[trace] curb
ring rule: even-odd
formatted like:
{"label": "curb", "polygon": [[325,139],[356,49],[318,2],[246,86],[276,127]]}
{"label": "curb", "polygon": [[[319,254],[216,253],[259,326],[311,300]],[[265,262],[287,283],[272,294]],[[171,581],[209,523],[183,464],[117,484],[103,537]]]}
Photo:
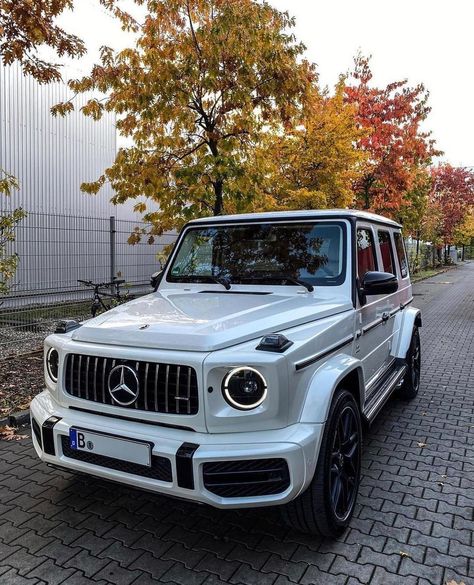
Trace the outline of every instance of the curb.
{"label": "curb", "polygon": [[[30,423],[30,410],[28,409],[26,410],[17,412],[10,415],[6,420],[8,420],[8,424],[13,427],[19,427]],[[0,423],[1,425],[1,420]]]}

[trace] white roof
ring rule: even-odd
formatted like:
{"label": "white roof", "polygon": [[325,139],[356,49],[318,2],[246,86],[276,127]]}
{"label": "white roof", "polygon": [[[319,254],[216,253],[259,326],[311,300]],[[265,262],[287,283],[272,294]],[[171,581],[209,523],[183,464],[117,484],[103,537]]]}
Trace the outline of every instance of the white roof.
{"label": "white roof", "polygon": [[199,218],[191,221],[190,224],[203,223],[219,223],[255,221],[262,220],[276,220],[287,219],[291,220],[298,219],[317,219],[317,217],[347,219],[352,217],[374,222],[387,224],[396,227],[402,227],[396,222],[383,216],[364,211],[344,209],[323,209],[321,210],[306,210],[290,211],[270,212],[252,213],[229,215],[216,216]]}

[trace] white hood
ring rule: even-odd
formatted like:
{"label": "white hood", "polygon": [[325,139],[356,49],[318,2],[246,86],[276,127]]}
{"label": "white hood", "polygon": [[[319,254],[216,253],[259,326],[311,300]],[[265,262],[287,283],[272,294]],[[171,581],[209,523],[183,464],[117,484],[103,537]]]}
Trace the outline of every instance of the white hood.
{"label": "white hood", "polygon": [[117,307],[87,322],[72,334],[72,339],[77,341],[148,348],[196,351],[211,351],[221,349],[260,337],[265,334],[282,331],[291,327],[339,313],[353,308],[350,300],[342,297],[318,298],[317,290],[314,294],[240,294],[236,292],[184,292],[175,290],[151,294]]}

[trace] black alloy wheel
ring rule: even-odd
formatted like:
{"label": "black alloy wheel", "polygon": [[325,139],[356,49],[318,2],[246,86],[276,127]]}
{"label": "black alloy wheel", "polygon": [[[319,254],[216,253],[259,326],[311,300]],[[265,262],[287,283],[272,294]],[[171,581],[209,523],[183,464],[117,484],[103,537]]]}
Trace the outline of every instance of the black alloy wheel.
{"label": "black alloy wheel", "polygon": [[418,328],[414,332],[412,342],[413,345],[411,353],[411,367],[412,385],[415,390],[418,391],[420,383],[421,363],[421,347],[419,333]]}
{"label": "black alloy wheel", "polygon": [[421,345],[419,331],[418,327],[414,326],[411,341],[406,357],[406,361],[407,371],[403,383],[398,392],[400,397],[406,399],[411,399],[417,396],[420,387],[421,369]]}
{"label": "black alloy wheel", "polygon": [[353,405],[347,404],[339,414],[333,441],[330,474],[330,489],[332,510],[334,515],[343,523],[352,510],[357,493],[359,472],[360,472],[360,434]]}
{"label": "black alloy wheel", "polygon": [[342,534],[350,522],[355,506],[360,479],[362,444],[362,427],[359,406],[354,394],[346,389],[340,388],[335,392],[325,425],[318,460],[312,481],[306,490],[292,501],[281,507],[282,518],[287,525],[298,531],[331,538],[337,538]]}

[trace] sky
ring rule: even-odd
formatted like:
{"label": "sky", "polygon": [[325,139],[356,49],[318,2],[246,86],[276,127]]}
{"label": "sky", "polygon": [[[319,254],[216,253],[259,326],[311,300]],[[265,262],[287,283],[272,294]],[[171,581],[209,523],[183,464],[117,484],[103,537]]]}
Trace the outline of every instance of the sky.
{"label": "sky", "polygon": [[[357,52],[372,56],[372,68],[375,85],[384,85],[393,81],[407,78],[411,85],[423,83],[430,93],[429,103],[432,109],[426,124],[426,129],[432,130],[438,148],[445,152],[442,158],[454,165],[474,167],[474,114],[472,110],[472,99],[474,95],[474,35],[472,29],[474,21],[474,0],[390,0],[336,0],[321,2],[317,0],[269,0],[277,9],[287,11],[296,18],[295,36],[307,46],[306,58],[317,64],[321,85],[332,87],[340,74],[348,71]],[[119,49],[130,44],[131,39],[98,4],[95,0],[79,0],[73,13],[63,14],[60,25],[83,38],[89,50],[86,58],[73,64],[73,70],[84,71],[97,59],[99,46],[106,45]]]}

